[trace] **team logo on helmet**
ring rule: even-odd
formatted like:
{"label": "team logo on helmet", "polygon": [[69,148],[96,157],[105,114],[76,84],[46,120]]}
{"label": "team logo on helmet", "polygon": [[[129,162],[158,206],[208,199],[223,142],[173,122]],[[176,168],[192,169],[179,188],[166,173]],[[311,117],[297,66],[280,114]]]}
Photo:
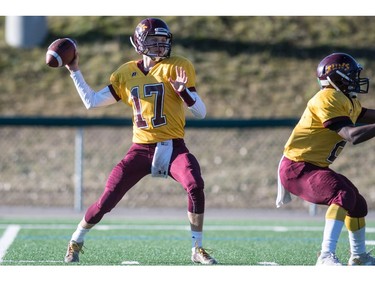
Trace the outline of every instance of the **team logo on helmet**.
{"label": "team logo on helmet", "polygon": [[137,27],[137,32],[143,32],[149,27],[147,26],[143,23],[142,22],[138,24]]}
{"label": "team logo on helmet", "polygon": [[350,70],[351,68],[350,64],[348,63],[344,63],[344,62],[342,63],[334,63],[326,66],[326,74],[328,74],[334,70],[339,70],[339,69],[344,71],[346,72]]}

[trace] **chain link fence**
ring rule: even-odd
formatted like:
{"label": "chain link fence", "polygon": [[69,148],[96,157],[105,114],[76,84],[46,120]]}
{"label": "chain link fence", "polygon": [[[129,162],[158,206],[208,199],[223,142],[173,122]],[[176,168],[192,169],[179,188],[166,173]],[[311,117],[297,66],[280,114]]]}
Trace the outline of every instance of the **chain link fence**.
{"label": "chain link fence", "polygon": [[[274,208],[277,191],[277,168],[284,145],[291,132],[292,127],[244,128],[187,128],[185,141],[189,149],[197,158],[200,163],[205,182],[206,202],[207,208]],[[2,126],[0,130],[0,206],[74,207],[75,197],[75,146],[78,127]],[[99,127],[91,126],[82,129],[83,137],[82,203],[85,208],[96,200],[102,192],[108,175],[115,164],[120,161],[131,145],[132,127]],[[134,186],[118,205],[129,208],[151,208],[166,207],[181,208],[186,207],[187,198],[182,187],[172,179],[154,178],[147,176]],[[375,208],[375,194],[374,189],[375,175],[372,170],[375,160],[375,156],[370,152],[372,147],[371,141],[357,146],[348,145],[332,168],[346,175],[356,184],[368,201],[369,208]],[[285,208],[307,208],[307,203],[295,197],[292,204],[288,204]]]}

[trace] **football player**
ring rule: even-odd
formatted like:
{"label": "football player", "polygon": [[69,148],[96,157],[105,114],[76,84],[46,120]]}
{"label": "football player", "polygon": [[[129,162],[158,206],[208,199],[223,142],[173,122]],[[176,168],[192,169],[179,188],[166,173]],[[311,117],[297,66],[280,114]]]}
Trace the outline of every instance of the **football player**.
{"label": "football player", "polygon": [[316,265],[342,265],[335,252],[340,234],[345,224],[348,232],[351,255],[347,265],[375,265],[375,258],[366,252],[365,239],[365,217],[368,212],[366,201],[357,188],[347,177],[332,170],[330,166],[339,155],[348,142],[354,145],[367,141],[375,136],[375,110],[363,107],[357,96],[368,92],[369,84],[369,79],[359,77],[363,68],[353,57],[345,53],[333,53],[322,60],[319,64],[317,70],[317,78],[322,89],[310,99],[301,118],[291,134],[285,146],[283,156],[280,162],[278,170],[279,183],[276,203],[277,207],[289,202],[292,194],[312,203],[328,206],[325,217],[325,224],[321,249]]}
{"label": "football player", "polygon": [[85,236],[91,228],[100,222],[105,214],[111,211],[129,190],[142,178],[150,174],[155,177],[171,178],[180,183],[187,193],[187,214],[190,225],[192,237],[192,251],[191,260],[196,263],[209,264],[218,263],[202,246],[203,236],[202,232],[205,208],[204,180],[202,179],[200,166],[194,155],[190,153],[184,142],[185,112],[186,105],[194,117],[201,119],[206,117],[206,107],[197,92],[195,70],[192,63],[183,56],[171,55],[172,45],[172,34],[168,26],[163,20],[156,18],[146,18],[138,24],[133,35],[130,40],[136,52],[143,57],[139,60],[131,61],[123,64],[112,73],[109,85],[98,91],[94,91],[85,81],[78,64],[78,51],[74,61],[66,66],[73,81],[79,95],[87,109],[108,106],[121,101],[126,105],[130,106],[133,113],[133,143],[123,159],[113,168],[106,182],[104,190],[100,198],[88,208],[83,218],[78,225],[69,242],[64,262],[79,262],[79,254],[82,250]]}

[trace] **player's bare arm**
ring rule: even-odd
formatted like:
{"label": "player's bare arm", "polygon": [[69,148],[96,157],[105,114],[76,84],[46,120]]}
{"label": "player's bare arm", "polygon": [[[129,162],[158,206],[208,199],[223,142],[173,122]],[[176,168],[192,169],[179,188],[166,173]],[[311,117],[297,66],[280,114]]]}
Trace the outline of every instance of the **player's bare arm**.
{"label": "player's bare arm", "polygon": [[354,145],[358,144],[373,138],[374,136],[375,138],[375,124],[368,124],[370,125],[366,125],[358,126],[352,125],[346,126],[342,128],[338,131],[338,134],[346,140]]}
{"label": "player's bare arm", "polygon": [[349,142],[353,144],[357,144],[369,140],[375,136],[375,110],[366,108],[363,114],[357,121],[358,124],[367,124],[365,125],[359,125],[361,126],[351,125],[345,126],[338,131],[339,135]]}

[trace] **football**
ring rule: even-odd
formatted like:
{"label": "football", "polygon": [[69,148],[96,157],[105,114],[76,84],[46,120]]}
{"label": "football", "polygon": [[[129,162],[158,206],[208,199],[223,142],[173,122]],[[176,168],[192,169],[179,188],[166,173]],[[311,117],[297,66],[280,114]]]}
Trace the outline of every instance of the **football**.
{"label": "football", "polygon": [[47,50],[46,55],[46,64],[51,67],[55,68],[58,67],[62,67],[69,63],[74,59],[76,51],[77,45],[76,47],[76,43],[73,39],[69,38],[59,38],[50,44]]}

